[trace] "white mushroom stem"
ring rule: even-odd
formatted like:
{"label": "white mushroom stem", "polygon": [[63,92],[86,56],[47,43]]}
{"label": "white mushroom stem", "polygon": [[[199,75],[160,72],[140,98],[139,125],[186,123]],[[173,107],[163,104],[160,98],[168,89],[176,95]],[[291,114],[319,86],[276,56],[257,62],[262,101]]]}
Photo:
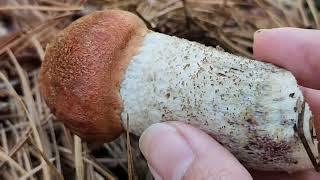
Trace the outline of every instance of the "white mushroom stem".
{"label": "white mushroom stem", "polygon": [[[142,45],[129,64],[128,68],[121,85],[120,92],[123,102],[123,110],[121,116],[124,124],[129,116],[129,126],[132,133],[139,135],[151,124],[166,121],[180,121],[188,123],[200,128],[214,137],[233,153],[243,163],[250,168],[265,170],[292,171],[313,168],[310,160],[294,128],[297,124],[298,118],[298,110],[304,98],[293,75],[288,71],[269,64],[240,57],[209,47],[200,44],[154,32],[148,32],[144,38]],[[304,116],[304,132],[309,144],[313,144],[309,124],[312,115],[307,104]],[[317,154],[316,146],[312,146],[313,153]]]}

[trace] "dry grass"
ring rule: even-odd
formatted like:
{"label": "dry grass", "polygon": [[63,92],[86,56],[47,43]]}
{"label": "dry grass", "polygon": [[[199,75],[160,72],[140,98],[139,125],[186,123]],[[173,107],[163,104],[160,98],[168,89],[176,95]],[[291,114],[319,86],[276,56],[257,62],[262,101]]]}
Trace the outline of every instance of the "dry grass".
{"label": "dry grass", "polygon": [[78,137],[73,135],[52,115],[41,97],[37,80],[39,68],[43,59],[45,46],[60,30],[79,17],[96,10],[111,8],[118,8],[131,11],[139,15],[147,24],[153,30],[197,41],[212,46],[219,45],[228,51],[250,57],[252,56],[251,48],[254,33],[256,29],[289,26],[320,29],[320,18],[319,13],[320,1],[315,0],[198,0],[90,0],[86,2],[82,0],[62,0],[58,1],[42,0],[1,0],[0,5],[0,179],[90,179],[152,179],[146,164],[138,150],[137,137],[129,137],[128,133],[115,141],[108,144],[97,144],[84,142]]}

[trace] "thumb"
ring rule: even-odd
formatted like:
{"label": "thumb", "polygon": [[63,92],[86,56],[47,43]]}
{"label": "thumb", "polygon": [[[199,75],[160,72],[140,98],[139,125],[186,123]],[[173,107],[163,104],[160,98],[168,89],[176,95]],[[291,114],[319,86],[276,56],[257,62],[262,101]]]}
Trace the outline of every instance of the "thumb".
{"label": "thumb", "polygon": [[188,179],[215,179],[219,180],[224,179],[251,180],[252,178],[245,168],[239,163],[235,157],[225,149],[217,142],[207,134],[191,126],[178,122],[168,122],[166,123],[158,123],[151,126],[143,133],[140,139],[140,148],[148,162],[150,169],[156,180],[161,179],[167,180]]}

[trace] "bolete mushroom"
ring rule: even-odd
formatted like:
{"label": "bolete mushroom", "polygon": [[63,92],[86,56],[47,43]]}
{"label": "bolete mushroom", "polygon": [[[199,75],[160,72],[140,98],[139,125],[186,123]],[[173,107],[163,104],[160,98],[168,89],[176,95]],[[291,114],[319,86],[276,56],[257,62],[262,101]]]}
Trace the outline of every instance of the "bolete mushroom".
{"label": "bolete mushroom", "polygon": [[[85,139],[92,141],[108,142],[118,137],[124,130],[124,124],[129,117],[130,131],[137,135],[153,123],[167,121],[183,121],[203,130],[215,138],[228,149],[247,167],[263,170],[294,171],[311,168],[312,164],[303,143],[308,144],[309,154],[318,154],[317,142],[312,135],[312,114],[307,103],[303,103],[304,98],[293,75],[288,71],[270,64],[239,57],[217,49],[149,30],[137,16],[128,12],[117,10],[107,10],[93,13],[77,20],[64,30],[48,45],[40,75],[40,87],[45,100],[52,111],[71,131]],[[299,138],[303,132],[304,142]],[[313,160],[317,161],[319,157],[315,155]]]}

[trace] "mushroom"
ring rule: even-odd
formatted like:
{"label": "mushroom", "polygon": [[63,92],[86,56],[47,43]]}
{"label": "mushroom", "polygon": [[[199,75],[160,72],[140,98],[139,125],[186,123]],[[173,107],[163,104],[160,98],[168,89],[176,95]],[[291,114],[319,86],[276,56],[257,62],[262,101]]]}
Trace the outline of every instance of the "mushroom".
{"label": "mushroom", "polygon": [[106,142],[112,141],[124,131],[125,123],[129,119],[129,131],[139,136],[148,126],[154,123],[168,121],[182,121],[199,128],[206,132],[216,139],[236,156],[247,167],[261,170],[294,171],[311,168],[313,164],[310,160],[318,161],[318,156],[309,159],[310,154],[318,154],[317,143],[312,134],[312,114],[301,92],[293,75],[288,71],[270,64],[239,57],[217,49],[149,30],[139,18],[133,14],[119,10],[107,10],[93,13],[77,20],[59,34],[47,47],[45,57],[40,74],[40,88],[46,102],[52,111],[72,132],[89,141]]}

